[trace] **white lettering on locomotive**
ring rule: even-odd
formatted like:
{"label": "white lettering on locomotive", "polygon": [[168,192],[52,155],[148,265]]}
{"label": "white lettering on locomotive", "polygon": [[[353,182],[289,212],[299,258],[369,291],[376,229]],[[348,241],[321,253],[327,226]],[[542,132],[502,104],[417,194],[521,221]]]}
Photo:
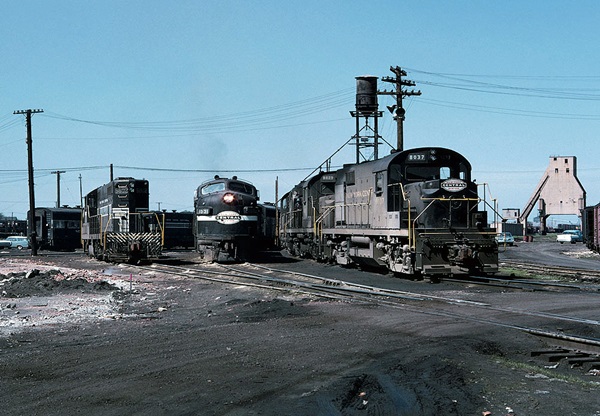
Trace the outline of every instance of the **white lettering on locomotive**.
{"label": "white lettering on locomotive", "polygon": [[240,214],[236,212],[232,211],[223,211],[215,216],[216,221],[221,224],[227,225],[231,225],[239,223],[242,219]]}
{"label": "white lettering on locomotive", "polygon": [[447,191],[452,192],[458,192],[463,190],[466,189],[467,185],[465,181],[458,179],[448,179],[440,184],[441,188]]}

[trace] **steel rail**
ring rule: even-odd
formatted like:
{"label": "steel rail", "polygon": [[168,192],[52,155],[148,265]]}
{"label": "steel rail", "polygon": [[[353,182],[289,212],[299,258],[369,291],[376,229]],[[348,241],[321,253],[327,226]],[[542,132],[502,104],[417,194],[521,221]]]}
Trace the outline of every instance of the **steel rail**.
{"label": "steel rail", "polygon": [[[197,278],[213,282],[248,286],[266,289],[308,294],[329,299],[348,301],[362,301],[415,313],[457,319],[518,330],[529,334],[572,344],[569,348],[573,348],[573,344],[580,344],[580,350],[593,354],[596,347],[600,349],[600,339],[561,334],[492,319],[477,315],[468,315],[431,307],[431,302],[441,302],[451,305],[464,305],[504,313],[548,319],[568,321],[589,325],[600,326],[600,321],[542,312],[531,311],[513,308],[498,307],[485,303],[426,295],[410,292],[390,290],[346,282],[303,273],[278,269],[253,264],[249,266],[277,273],[287,273],[318,281],[312,282],[275,278],[229,266],[217,265],[227,272],[168,265],[159,265],[155,263],[150,266],[131,266],[142,270],[157,271],[180,276]],[[263,283],[241,282],[235,279],[246,279],[257,280]],[[426,308],[424,303],[413,301],[429,301]]]}
{"label": "steel rail", "polygon": [[[575,268],[569,267],[569,268],[557,266],[544,265],[532,263],[511,261],[503,261],[500,265],[522,269],[526,271],[533,271],[537,273],[544,272],[558,276],[583,277],[587,276],[593,278],[600,278],[600,270],[586,269]],[[600,262],[599,267],[600,269]]]}

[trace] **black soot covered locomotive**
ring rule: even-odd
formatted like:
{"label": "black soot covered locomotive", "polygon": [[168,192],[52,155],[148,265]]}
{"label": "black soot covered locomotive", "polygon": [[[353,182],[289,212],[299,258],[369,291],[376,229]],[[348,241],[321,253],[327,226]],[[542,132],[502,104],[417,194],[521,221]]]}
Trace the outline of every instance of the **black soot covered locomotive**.
{"label": "black soot covered locomotive", "polygon": [[457,272],[494,273],[498,271],[498,249],[494,239],[495,231],[487,227],[487,212],[479,209],[477,185],[471,178],[471,166],[468,160],[457,152],[448,149],[431,147],[402,151],[374,161],[346,165],[337,171],[321,172],[299,184],[282,197],[280,204],[280,244],[294,255],[314,258],[346,265],[350,264],[387,268],[395,273],[419,276],[447,276]]}
{"label": "black soot covered locomotive", "polygon": [[217,175],[214,179],[203,183],[198,187],[194,195],[195,221],[194,233],[196,241],[196,249],[204,260],[211,261],[235,261],[251,259],[261,250],[273,244],[275,237],[275,206],[267,204],[259,204],[259,192],[250,182],[239,180],[235,175],[231,178],[222,178]]}
{"label": "black soot covered locomotive", "polygon": [[81,232],[84,250],[89,256],[108,261],[126,261],[131,262],[150,261],[159,257],[162,250],[162,224],[158,220],[155,213],[149,212],[149,184],[147,180],[140,180],[128,177],[118,178],[92,191],[85,196],[85,206],[83,211],[82,228]]}

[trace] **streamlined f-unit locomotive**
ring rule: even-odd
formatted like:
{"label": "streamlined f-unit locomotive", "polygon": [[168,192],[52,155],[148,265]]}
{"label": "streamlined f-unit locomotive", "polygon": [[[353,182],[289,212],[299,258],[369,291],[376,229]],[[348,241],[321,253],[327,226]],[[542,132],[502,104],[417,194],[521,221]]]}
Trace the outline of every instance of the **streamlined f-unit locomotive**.
{"label": "streamlined f-unit locomotive", "polygon": [[402,151],[374,161],[346,165],[337,171],[321,172],[299,184],[282,197],[280,204],[280,243],[292,254],[345,264],[386,268],[398,274],[437,276],[450,275],[457,272],[494,273],[498,271],[498,249],[494,239],[495,231],[487,227],[487,215],[485,210],[479,210],[478,186],[471,178],[471,166],[468,160],[457,152],[448,149],[431,147]]}
{"label": "streamlined f-unit locomotive", "polygon": [[126,261],[131,262],[150,261],[159,257],[162,250],[162,226],[155,213],[149,212],[149,184],[147,180],[140,180],[128,177],[118,178],[92,191],[85,196],[85,205],[82,218],[82,238],[85,251],[89,256],[108,261]]}
{"label": "streamlined f-unit locomotive", "polygon": [[205,261],[234,261],[250,259],[256,255],[258,251],[273,244],[275,237],[275,206],[266,204],[259,204],[259,193],[255,186],[248,182],[240,180],[235,176],[231,178],[222,178],[217,175],[214,179],[202,183],[197,189],[194,196],[194,205],[196,214],[194,231],[196,242],[196,249]]}

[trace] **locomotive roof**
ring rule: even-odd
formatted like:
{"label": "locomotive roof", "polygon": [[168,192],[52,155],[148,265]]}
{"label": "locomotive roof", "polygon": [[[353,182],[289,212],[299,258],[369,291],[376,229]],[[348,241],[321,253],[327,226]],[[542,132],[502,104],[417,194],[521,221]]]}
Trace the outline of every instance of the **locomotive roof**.
{"label": "locomotive roof", "polygon": [[230,182],[232,181],[244,183],[254,186],[253,183],[247,180],[238,178],[237,176],[233,176],[232,178],[222,177],[215,175],[216,176],[212,179],[207,180],[201,183],[199,186],[200,187],[210,183],[226,182]]}
{"label": "locomotive roof", "polygon": [[80,207],[62,207],[58,208],[54,207],[53,208],[47,207],[36,207],[35,209],[36,211],[40,210],[55,212],[69,212],[80,211],[83,209]]}
{"label": "locomotive roof", "polygon": [[403,161],[411,154],[423,152],[429,152],[433,150],[439,153],[452,155],[461,159],[470,167],[470,164],[466,158],[457,152],[450,149],[439,147],[423,147],[419,148],[408,149],[401,152],[394,153],[374,161],[364,162],[358,165],[354,165],[344,166],[345,169],[351,168],[355,166],[370,164],[373,172],[379,172],[387,169],[392,162],[399,162]]}
{"label": "locomotive roof", "polygon": [[328,174],[335,174],[336,172],[337,171],[332,171],[328,172],[324,171],[320,171],[320,172],[309,178],[303,181],[298,185],[302,187],[307,186],[313,183],[322,177],[323,175]]}

